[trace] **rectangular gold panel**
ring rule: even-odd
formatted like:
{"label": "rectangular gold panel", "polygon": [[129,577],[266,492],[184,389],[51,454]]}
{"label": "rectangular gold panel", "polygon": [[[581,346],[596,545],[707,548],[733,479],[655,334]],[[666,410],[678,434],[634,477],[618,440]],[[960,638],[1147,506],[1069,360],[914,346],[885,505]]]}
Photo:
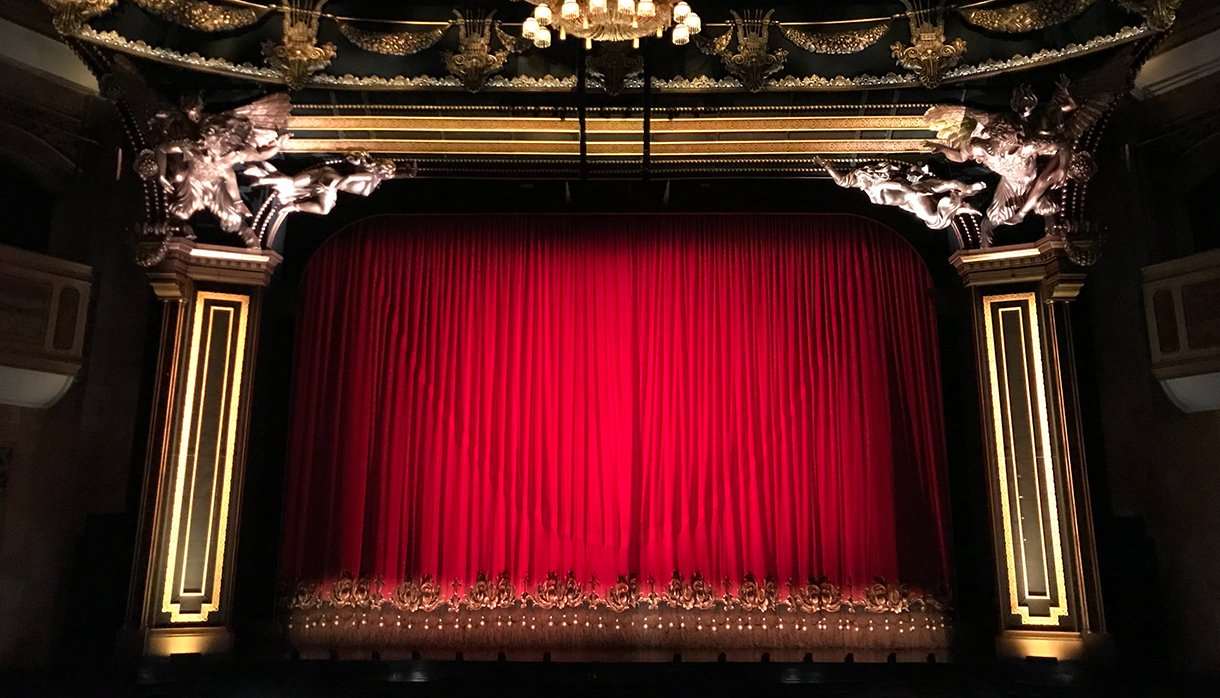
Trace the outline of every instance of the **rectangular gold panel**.
{"label": "rectangular gold panel", "polygon": [[250,298],[244,295],[200,291],[196,294],[190,333],[183,403],[175,429],[178,439],[171,480],[168,535],[164,550],[163,589],[160,607],[172,623],[203,623],[220,608],[239,427],[239,410],[245,365]]}
{"label": "rectangular gold panel", "polygon": [[1057,463],[1052,445],[1040,316],[1035,292],[982,296],[986,349],[986,373],[990,400],[996,483],[1010,611],[1019,617],[1021,626],[1055,626],[1069,613],[1058,500]]}
{"label": "rectangular gold panel", "polygon": [[[443,140],[372,138],[297,138],[285,145],[285,152],[308,153],[331,153],[361,150],[379,154],[398,155],[579,156],[580,148],[579,141],[527,140]],[[861,153],[920,153],[930,151],[924,140],[913,139],[876,140],[827,139],[823,140],[717,140],[652,142],[650,148],[651,157],[844,154]],[[587,143],[587,154],[591,157],[642,157],[644,145],[639,141],[596,141]]]}
{"label": "rectangular gold panel", "polygon": [[[522,133],[578,133],[580,127],[577,118],[539,117],[481,117],[387,116],[365,115],[327,116],[291,116],[288,127],[291,132],[320,131],[374,131]],[[874,131],[927,130],[927,125],[922,115],[867,115],[863,116],[747,117],[722,117],[668,118],[654,115],[649,127],[654,134],[683,133],[797,132],[812,131]],[[594,118],[586,119],[586,132],[591,133],[643,133],[643,118]]]}

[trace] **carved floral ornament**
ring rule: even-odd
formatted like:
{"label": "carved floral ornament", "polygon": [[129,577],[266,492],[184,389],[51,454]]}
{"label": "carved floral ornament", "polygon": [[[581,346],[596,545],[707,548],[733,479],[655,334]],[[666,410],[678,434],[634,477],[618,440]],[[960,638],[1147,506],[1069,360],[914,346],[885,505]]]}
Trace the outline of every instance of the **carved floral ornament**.
{"label": "carved floral ornament", "polygon": [[[898,68],[911,72],[850,77],[796,76],[781,77],[789,48],[771,47],[774,33],[798,50],[820,55],[843,55],[864,51],[895,30],[894,18],[861,19],[857,24],[776,21],[769,13],[760,13],[766,20],[734,14],[730,23],[705,25],[719,39],[694,42],[720,59],[730,77],[682,76],[652,80],[656,89],[842,89],[909,85],[914,82],[928,86],[1027,67],[1084,53],[1171,25],[1181,0],[1031,0],[994,7],[973,3],[953,10],[942,0],[902,0],[911,41],[893,43],[891,51]],[[288,0],[280,5],[263,2],[222,3],[217,0],[125,0],[162,19],[202,33],[246,29],[273,15],[280,15],[281,37],[263,45],[266,67],[232,63],[224,59],[182,54],[90,28],[89,21],[114,9],[121,0],[42,0],[51,10],[60,33],[168,63],[223,72],[239,77],[283,82],[295,90],[307,85],[392,89],[463,87],[471,91],[488,87],[516,89],[570,89],[574,83],[570,78],[522,76],[499,78],[510,56],[533,48],[529,43],[494,22],[486,52],[473,37],[482,27],[463,19],[426,22],[340,17],[326,12],[327,0]],[[971,65],[964,64],[965,40],[946,35],[945,14],[956,11],[965,22],[995,32],[1027,33],[1072,20],[1097,2],[1112,2],[1146,19],[1147,27],[1129,28],[1066,47]],[[456,26],[458,51],[446,50],[445,63],[449,77],[418,76],[362,77],[325,73],[340,49],[329,43],[318,43],[318,26],[331,21],[352,46],[381,55],[407,56],[434,48]],[[730,44],[719,50],[723,38]]]}
{"label": "carved floral ornament", "polygon": [[744,611],[764,613],[834,614],[862,612],[888,614],[948,611],[946,600],[880,579],[863,588],[856,597],[844,593],[839,586],[824,579],[787,583],[783,589],[773,580],[747,575],[735,584],[726,579],[717,587],[697,573],[687,579],[678,572],[663,587],[648,579],[641,588],[640,579],[624,576],[603,588],[594,579],[583,583],[571,572],[563,576],[553,572],[542,581],[519,593],[506,572],[494,577],[481,573],[468,587],[454,581],[447,594],[440,583],[428,576],[403,582],[388,590],[379,578],[343,576],[329,584],[299,582],[283,600],[291,611],[312,611],[330,609],[390,609],[410,613],[425,613],[537,608],[547,610],[591,609],[620,614],[639,609],[655,610],[664,608],[691,611]]}

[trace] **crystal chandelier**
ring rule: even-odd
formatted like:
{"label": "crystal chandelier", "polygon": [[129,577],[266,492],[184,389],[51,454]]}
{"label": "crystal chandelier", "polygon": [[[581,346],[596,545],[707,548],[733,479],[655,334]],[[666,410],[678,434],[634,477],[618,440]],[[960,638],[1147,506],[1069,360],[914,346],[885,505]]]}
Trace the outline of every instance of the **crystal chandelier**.
{"label": "crystal chandelier", "polygon": [[660,0],[527,0],[535,5],[534,14],[523,22],[522,35],[540,48],[550,47],[552,40],[552,32],[557,30],[562,41],[568,34],[586,39],[586,46],[591,48],[593,41],[631,41],[638,48],[640,38],[651,36],[662,37],[667,30],[672,28],[671,37],[673,43],[680,46],[688,43],[691,36],[701,32],[701,20],[685,0]]}

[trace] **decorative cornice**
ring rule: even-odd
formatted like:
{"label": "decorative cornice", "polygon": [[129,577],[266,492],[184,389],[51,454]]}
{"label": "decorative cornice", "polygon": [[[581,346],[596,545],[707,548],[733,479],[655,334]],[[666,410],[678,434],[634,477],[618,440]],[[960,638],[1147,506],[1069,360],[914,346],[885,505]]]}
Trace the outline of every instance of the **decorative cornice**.
{"label": "decorative cornice", "polygon": [[1010,6],[998,8],[984,7],[959,9],[960,14],[968,23],[993,31],[1008,33],[1024,33],[1036,31],[1060,24],[1077,16],[1094,4],[1097,0],[1030,0]]}
{"label": "decorative cornice", "polygon": [[247,27],[256,23],[269,12],[269,8],[242,7],[228,6],[202,0],[132,0],[134,4],[155,15],[180,26],[197,31],[206,32],[223,32]]}
{"label": "decorative cornice", "polygon": [[861,29],[852,29],[830,32],[814,33],[806,32],[795,27],[779,23],[781,31],[788,40],[805,51],[816,54],[844,55],[858,53],[877,43],[889,30],[889,23],[880,23]]}
{"label": "decorative cornice", "polygon": [[[281,83],[282,79],[276,71],[266,67],[214,58],[157,47],[140,40],[131,40],[113,31],[99,31],[85,25],[74,35],[81,40],[128,54],[184,68],[265,82]],[[1111,34],[1098,36],[1081,43],[1073,43],[1059,49],[1043,49],[1031,54],[958,66],[945,72],[942,81],[955,82],[982,78],[1001,73],[1028,69],[1052,64],[1126,43],[1154,33],[1147,25],[1125,27]],[[918,86],[919,82],[913,74],[890,73],[882,76],[787,76],[767,81],[765,89],[769,91],[841,91],[868,88],[897,88]],[[315,87],[342,89],[399,90],[464,89],[460,80],[447,76],[340,76],[321,73],[313,75],[309,84]],[[500,90],[560,91],[575,89],[576,78],[518,76],[511,78],[496,76],[488,80],[485,89]],[[737,91],[744,88],[737,79],[698,76],[653,80],[653,89],[676,92],[715,91]],[[626,81],[626,88],[639,88],[643,83],[637,79]]]}

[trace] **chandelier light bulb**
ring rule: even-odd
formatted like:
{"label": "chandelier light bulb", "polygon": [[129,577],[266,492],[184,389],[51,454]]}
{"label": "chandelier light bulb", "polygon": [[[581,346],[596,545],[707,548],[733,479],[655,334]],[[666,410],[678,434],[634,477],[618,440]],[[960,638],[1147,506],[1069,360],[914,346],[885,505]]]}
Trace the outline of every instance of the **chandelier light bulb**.
{"label": "chandelier light bulb", "polygon": [[646,18],[651,18],[655,16],[656,10],[653,0],[640,0],[637,4],[636,12],[639,17]]}
{"label": "chandelier light bulb", "polygon": [[534,43],[537,48],[543,49],[548,48],[551,44],[551,31],[544,27],[538,29],[534,36]]}
{"label": "chandelier light bulb", "polygon": [[581,12],[579,4],[574,0],[566,0],[561,7],[560,13],[562,18],[566,20],[574,20],[578,18]]}
{"label": "chandelier light bulb", "polygon": [[683,21],[683,24],[689,28],[689,30],[692,35],[700,33],[702,28],[701,19],[698,14],[694,12],[690,12]]}
{"label": "chandelier light bulb", "polygon": [[617,9],[619,13],[626,14],[635,14],[635,4],[634,0],[617,0]]}
{"label": "chandelier light bulb", "polygon": [[607,12],[607,0],[589,0],[589,15],[598,16]]}
{"label": "chandelier light bulb", "polygon": [[525,19],[522,25],[522,36],[527,39],[534,39],[540,27],[538,21],[535,17],[531,16]]}
{"label": "chandelier light bulb", "polygon": [[551,8],[546,4],[540,4],[535,7],[534,16],[540,26],[549,26],[553,18]]}
{"label": "chandelier light bulb", "polygon": [[677,46],[683,46],[689,43],[690,37],[690,30],[688,26],[684,24],[678,24],[674,26],[672,33],[672,43]]}
{"label": "chandelier light bulb", "polygon": [[687,2],[681,1],[674,6],[672,13],[673,18],[675,22],[683,22],[691,12],[691,8]]}

